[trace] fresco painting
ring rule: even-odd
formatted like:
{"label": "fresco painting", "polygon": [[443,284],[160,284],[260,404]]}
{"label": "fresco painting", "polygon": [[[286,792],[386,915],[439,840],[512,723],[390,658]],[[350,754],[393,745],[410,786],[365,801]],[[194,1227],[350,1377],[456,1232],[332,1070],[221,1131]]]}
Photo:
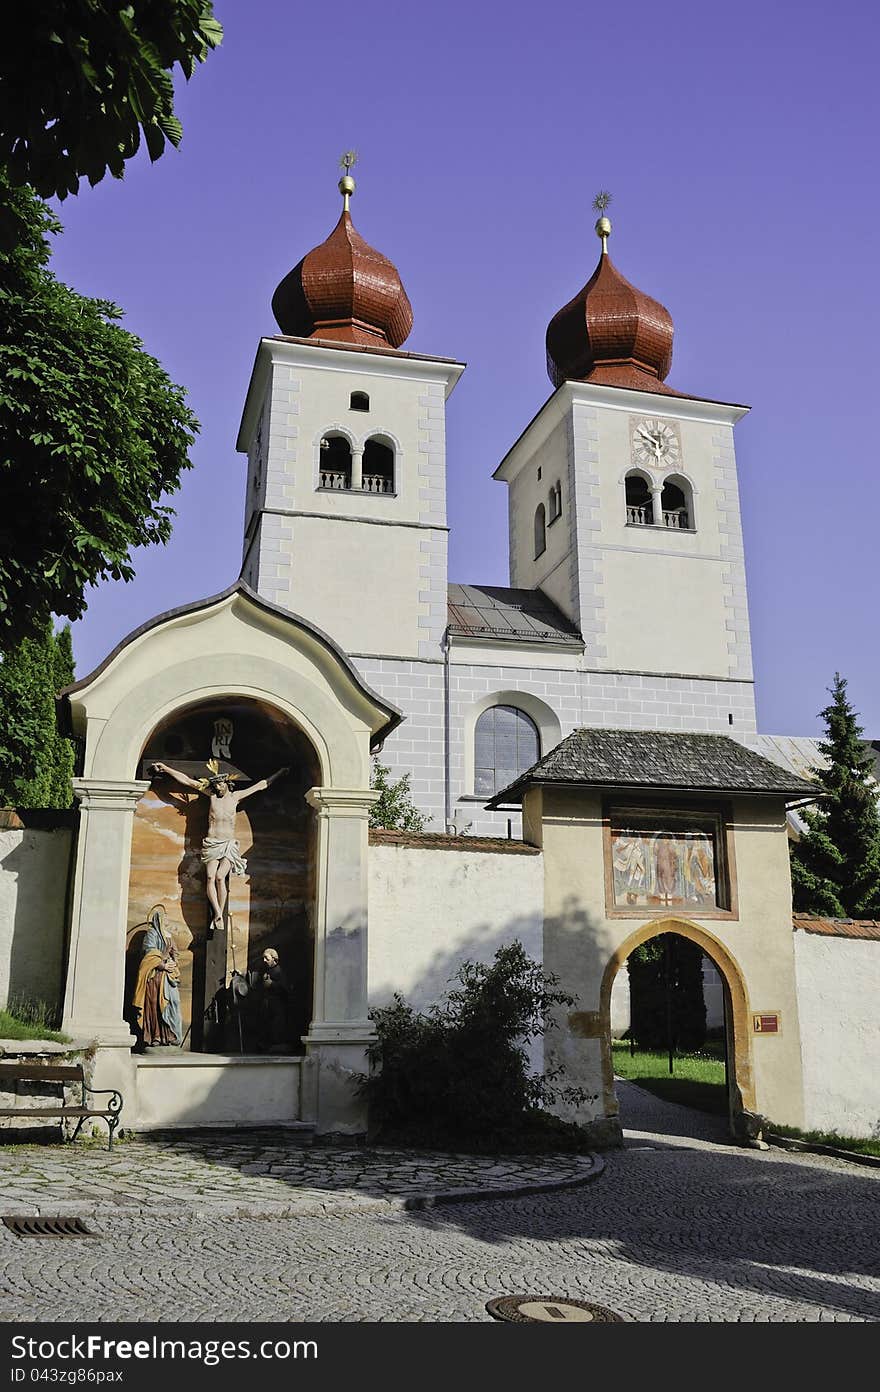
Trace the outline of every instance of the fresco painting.
{"label": "fresco painting", "polygon": [[715,908],[720,907],[716,874],[716,838],[714,825],[688,825],[659,827],[618,824],[613,827],[611,848],[614,900],[616,907],[642,907],[685,906]]}

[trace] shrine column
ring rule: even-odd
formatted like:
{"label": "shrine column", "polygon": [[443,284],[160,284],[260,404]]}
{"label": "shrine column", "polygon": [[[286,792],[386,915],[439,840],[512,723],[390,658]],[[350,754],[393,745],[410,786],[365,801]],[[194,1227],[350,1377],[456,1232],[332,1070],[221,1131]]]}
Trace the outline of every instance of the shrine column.
{"label": "shrine column", "polygon": [[370,789],[351,789],[313,788],[305,796],[317,815],[314,993],[313,1017],[305,1041],[307,1053],[318,1058],[315,1129],[355,1134],[366,1130],[366,1106],[355,1090],[355,1075],[367,1071],[367,1045],[376,1033],[367,1017],[368,821],[370,808],[380,795]]}
{"label": "shrine column", "polygon": [[130,1050],[136,1042],[123,1018],[127,916],[133,819],[136,805],[148,790],[150,782],[101,779],[73,779],[73,789],[80,808],[62,1029],[75,1038],[94,1040],[102,1047]]}

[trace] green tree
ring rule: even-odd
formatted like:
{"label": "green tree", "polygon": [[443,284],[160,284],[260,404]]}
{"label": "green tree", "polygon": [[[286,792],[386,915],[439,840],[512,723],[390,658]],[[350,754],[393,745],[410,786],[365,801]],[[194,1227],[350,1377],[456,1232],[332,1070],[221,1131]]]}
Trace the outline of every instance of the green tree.
{"label": "green tree", "polygon": [[380,792],[380,797],[370,810],[369,823],[371,827],[416,832],[422,832],[427,824],[428,818],[419,812],[412,800],[410,789],[411,776],[408,772],[396,781],[392,781],[390,768],[380,763],[378,757],[374,755],[371,776],[371,787]]}
{"label": "green tree", "polygon": [[[72,802],[72,780],[74,765],[74,747],[71,740],[59,733],[56,722],[53,732],[53,744],[50,766],[51,771],[47,791],[48,796],[47,807],[69,807]],[[53,707],[56,694],[74,681],[75,669],[70,624],[65,624],[63,628],[54,634],[52,678]]]}
{"label": "green tree", "polygon": [[863,742],[857,715],[846,696],[847,681],[835,672],[830,704],[820,713],[826,728],[826,739],[818,744],[828,763],[812,770],[825,795],[817,808],[800,810],[808,831],[790,846],[794,910],[833,917],[880,918],[880,815],[877,803],[878,788],[873,776],[873,758]]}
{"label": "green tree", "polygon": [[0,805],[30,808],[68,807],[72,800],[73,745],[57,732],[55,714],[55,693],[73,679],[72,649],[69,626],[56,635],[47,620],[42,631],[36,638],[26,638],[0,660]]}
{"label": "green tree", "polygon": [[43,197],[77,192],[81,176],[96,185],[108,171],[115,177],[123,176],[125,163],[136,154],[143,136],[150,158],[155,161],[164,151],[166,141],[179,146],[183,130],[174,112],[174,92],[171,71],[177,63],[187,79],[223,37],[208,0],[42,0],[29,0],[7,8],[0,51],[0,158],[15,183],[30,183]]}
{"label": "green tree", "polygon": [[677,934],[666,933],[644,942],[631,953],[627,963],[629,976],[631,1017],[630,1032],[640,1050],[665,1049],[670,1041],[675,1050],[686,1052],[701,1048],[706,1039],[706,1016],[702,971],[703,952],[698,945]]}
{"label": "green tree", "polygon": [[14,224],[10,247],[0,246],[0,490],[5,501],[0,521],[0,651],[8,651],[25,637],[38,637],[52,612],[74,620],[83,613],[85,587],[103,578],[132,579],[131,547],[168,541],[173,511],[158,500],[177,488],[198,423],[184,403],[184,389],[172,383],[156,359],[144,352],[140,340],[117,325],[122,312],[110,302],[83,297],[57,280],[50,270],[47,234],[61,230],[57,219],[29,188],[11,188],[0,171],[0,195]]}

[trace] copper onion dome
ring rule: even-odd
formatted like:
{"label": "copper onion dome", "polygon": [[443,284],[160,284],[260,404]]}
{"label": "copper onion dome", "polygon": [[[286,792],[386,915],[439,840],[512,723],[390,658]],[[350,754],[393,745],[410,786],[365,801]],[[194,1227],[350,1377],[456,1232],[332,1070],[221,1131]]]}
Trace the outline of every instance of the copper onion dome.
{"label": "copper onion dome", "polygon": [[580,292],[554,316],[549,325],[546,338],[548,373],[555,387],[570,379],[606,385],[677,395],[664,381],[671,366],[674,325],[664,306],[629,283],[614,266],[606,250],[612,224],[607,217],[600,217],[595,228],[602,241],[602,253],[594,274]]}
{"label": "copper onion dome", "polygon": [[396,267],[362,238],[353,226],[349,209],[349,198],[354,189],[354,179],[347,173],[338,183],[344,199],[343,210],[336,227],[322,244],[310,251],[278,285],[272,299],[272,309],[283,335],[329,340],[345,344],[400,347],[412,330],[413,312]]}

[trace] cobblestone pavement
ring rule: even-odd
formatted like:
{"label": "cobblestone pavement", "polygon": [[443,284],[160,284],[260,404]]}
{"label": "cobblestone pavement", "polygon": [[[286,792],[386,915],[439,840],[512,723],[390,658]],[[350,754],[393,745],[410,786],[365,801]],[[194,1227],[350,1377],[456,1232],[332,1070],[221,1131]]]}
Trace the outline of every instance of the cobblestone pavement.
{"label": "cobblestone pavement", "polygon": [[604,1303],[638,1321],[839,1321],[880,1319],[880,1265],[875,1238],[880,1217],[880,1174],[824,1156],[741,1150],[719,1143],[712,1120],[650,1099],[637,1088],[620,1087],[628,1146],[605,1156],[605,1173],[592,1184],[518,1199],[447,1205],[419,1211],[350,1211],[289,1218],[198,1217],[178,1198],[179,1179],[171,1172],[152,1221],[121,1212],[93,1221],[99,1238],[56,1241],[22,1240],[0,1227],[0,1319],[17,1320],[394,1321],[486,1321],[485,1300],[504,1293],[557,1294]]}
{"label": "cobblestone pavement", "polygon": [[500,1157],[426,1153],[379,1148],[326,1146],[304,1148],[278,1137],[278,1132],[250,1132],[133,1140],[117,1144],[112,1151],[93,1145],[28,1145],[0,1149],[0,1214],[104,1216],[124,1212],[130,1217],[166,1215],[176,1220],[182,1210],[195,1217],[256,1217],[309,1216],[350,1211],[384,1211],[423,1206],[445,1199],[557,1189],[587,1182],[602,1170],[602,1160],[589,1156]]}

